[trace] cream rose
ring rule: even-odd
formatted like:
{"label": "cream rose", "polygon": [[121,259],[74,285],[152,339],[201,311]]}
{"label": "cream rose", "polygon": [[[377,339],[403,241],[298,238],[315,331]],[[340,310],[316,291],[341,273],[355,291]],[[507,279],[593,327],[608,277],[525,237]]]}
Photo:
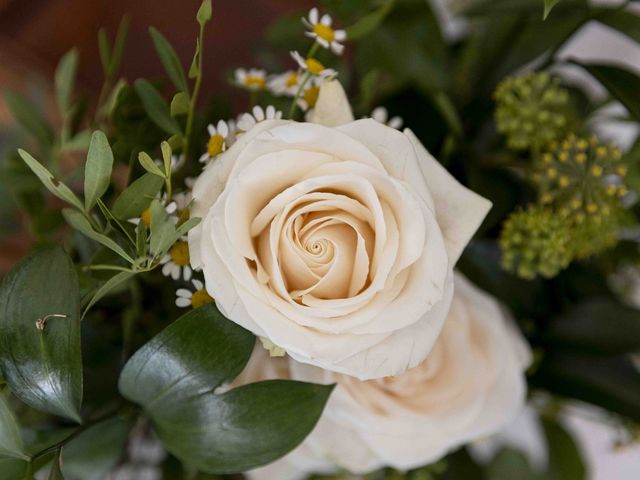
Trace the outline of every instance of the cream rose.
{"label": "cream rose", "polygon": [[429,352],[438,335],[448,311],[453,290],[453,266],[490,207],[489,202],[461,185],[427,152],[410,130],[398,131],[369,119],[353,121],[342,88],[334,81],[323,86],[311,120],[336,126],[280,120],[259,122],[205,169],[193,187],[195,204],[191,214],[204,220],[188,234],[192,266],[204,270],[207,288],[226,317],[279,346],[298,361],[366,379],[398,374],[420,363]]}
{"label": "cream rose", "polygon": [[257,480],[272,478],[276,471],[280,480],[303,478],[305,474],[343,469],[356,473],[363,473],[385,466],[391,466],[401,470],[411,469],[437,461],[449,451],[466,443],[494,434],[513,421],[524,407],[526,392],[525,369],[530,362],[530,349],[515,326],[495,300],[482,292],[461,276],[456,275],[453,304],[441,334],[432,351],[423,363],[399,376],[362,382],[350,376],[334,373],[290,360],[287,373],[284,359],[267,359],[268,353],[256,351],[242,382],[249,382],[265,378],[286,377],[319,383],[337,383],[336,387],[316,428],[302,444],[287,456],[271,465],[253,471],[250,476]]}

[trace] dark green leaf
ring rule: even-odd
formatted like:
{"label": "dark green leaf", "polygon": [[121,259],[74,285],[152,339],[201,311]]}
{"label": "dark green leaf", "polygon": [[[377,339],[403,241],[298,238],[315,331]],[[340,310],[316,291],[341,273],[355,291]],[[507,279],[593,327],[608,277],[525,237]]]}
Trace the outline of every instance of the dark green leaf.
{"label": "dark green leaf", "polygon": [[111,291],[135,275],[135,273],[131,272],[124,271],[118,273],[105,282],[93,295],[90,300],[87,304],[84,310],[82,317],[84,317],[91,307],[97,303],[101,299]]}
{"label": "dark green leaf", "polygon": [[177,92],[174,96],[171,102],[170,109],[171,115],[175,117],[175,116],[187,114],[189,110],[190,106],[189,101],[189,96],[184,92]]}
{"label": "dark green leaf", "polygon": [[41,146],[47,147],[51,145],[53,140],[53,134],[50,127],[37,109],[29,102],[16,92],[10,90],[6,90],[4,96],[6,105],[16,122],[30,134],[34,136]]}
{"label": "dark green leaf", "polygon": [[76,210],[67,208],[63,210],[63,215],[68,224],[81,233],[95,241],[96,241],[108,248],[119,255],[130,263],[134,263],[133,259],[119,244],[109,237],[94,230],[86,217],[80,212]]}
{"label": "dark green leaf", "polygon": [[141,79],[137,79],[134,85],[135,89],[141,100],[145,110],[153,122],[159,127],[169,134],[176,134],[180,133],[180,128],[177,122],[171,117],[169,107],[158,91],[148,81]]}
{"label": "dark green leaf", "polygon": [[[61,247],[46,247],[34,251],[19,262],[4,279],[0,288],[0,365],[5,380],[15,395],[34,408],[80,421],[79,413],[82,396],[82,366],[80,341],[79,285],[73,262]],[[47,320],[43,330],[37,328],[36,322],[52,314],[65,315],[65,318],[52,317]]]}
{"label": "dark green leaf", "polygon": [[563,345],[568,348],[579,349],[589,353],[604,354],[622,354],[640,351],[640,311],[633,308],[624,306],[607,299],[589,299],[575,307],[565,314],[551,320],[542,337],[544,341],[554,345]]}
{"label": "dark green leaf", "polygon": [[558,422],[549,418],[543,418],[542,422],[547,442],[547,450],[549,454],[549,464],[547,473],[545,478],[549,480],[586,480],[586,468],[581,453],[572,437],[566,429]]}
{"label": "dark green leaf", "polygon": [[577,62],[572,62],[583,68],[604,86],[613,97],[626,107],[630,114],[640,121],[640,76],[630,71],[614,65],[598,64],[585,64]]}
{"label": "dark green leaf", "polygon": [[106,191],[109,185],[110,181],[113,164],[113,154],[110,146],[105,134],[98,130],[93,132],[90,143],[85,168],[85,180],[84,184],[85,202],[85,207],[87,211],[94,207],[96,202]]}
{"label": "dark green leaf", "polygon": [[543,19],[546,20],[546,19],[553,8],[560,0],[544,0],[544,6]]}
{"label": "dark green leaf", "polygon": [[640,43],[640,15],[632,11],[618,8],[603,8],[595,12],[594,16],[598,21],[612,28],[634,40]]}
{"label": "dark green leaf", "polygon": [[58,65],[55,74],[55,79],[56,97],[59,109],[63,117],[67,115],[71,106],[71,97],[73,92],[77,67],[78,55],[76,49],[72,49],[63,56]]}
{"label": "dark green leaf", "polygon": [[0,459],[0,480],[24,480],[26,471],[28,463],[26,461],[11,459]]}
{"label": "dark green leaf", "polygon": [[26,460],[29,458],[25,451],[18,424],[3,395],[0,393],[0,457],[8,457]]}
{"label": "dark green leaf", "polygon": [[216,473],[243,471],[269,462],[283,455],[301,442],[314,426],[333,387],[286,381],[274,381],[262,382],[237,388],[220,395],[213,393],[217,387],[234,379],[247,362],[254,344],[254,338],[250,333],[226,319],[211,304],[189,312],[173,323],[136,353],[125,366],[120,379],[120,391],[127,398],[141,405],[153,420],[157,431],[167,448],[179,458],[202,471]]}
{"label": "dark green leaf", "polygon": [[171,45],[163,35],[159,31],[150,26],[149,31],[159,57],[168,75],[172,82],[179,91],[185,92],[189,91],[182,65],[175,51]]}
{"label": "dark green leaf", "polygon": [[201,27],[202,27],[211,19],[212,15],[212,5],[211,0],[203,0],[203,1],[197,13],[196,18]]}
{"label": "dark green leaf", "polygon": [[67,480],[101,480],[109,478],[109,472],[118,462],[125,446],[130,429],[130,422],[121,418],[114,418],[97,424],[82,433],[65,446],[63,453],[63,463],[62,470]]}
{"label": "dark green leaf", "polygon": [[162,187],[164,183],[163,179],[150,173],[146,173],[128,186],[120,195],[115,202],[112,208],[112,213],[118,218],[125,220],[139,217],[149,206]]}
{"label": "dark green leaf", "polygon": [[354,24],[347,28],[346,27],[347,39],[351,41],[361,39],[377,29],[394,7],[395,0],[386,0],[378,9],[363,17]]}
{"label": "dark green leaf", "polygon": [[54,178],[52,174],[41,164],[27,152],[19,148],[18,152],[20,156],[27,165],[40,180],[45,187],[54,195],[72,205],[80,210],[84,210],[84,206],[77,196],[64,184],[58,180]]}
{"label": "dark green leaf", "polygon": [[48,476],[48,480],[65,480],[61,470],[61,449],[58,449],[52,463],[50,471]]}
{"label": "dark green leaf", "polygon": [[504,447],[496,456],[492,461],[488,468],[487,475],[487,480],[543,480],[532,469],[525,455],[518,451]]}

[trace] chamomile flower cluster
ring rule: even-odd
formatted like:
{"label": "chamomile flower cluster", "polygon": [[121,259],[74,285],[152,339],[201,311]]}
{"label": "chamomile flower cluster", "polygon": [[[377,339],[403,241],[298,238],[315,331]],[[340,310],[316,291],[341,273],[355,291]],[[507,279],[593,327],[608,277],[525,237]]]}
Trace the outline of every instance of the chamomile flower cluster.
{"label": "chamomile flower cluster", "polygon": [[340,43],[345,41],[347,37],[346,30],[332,28],[332,19],[330,15],[326,14],[320,16],[319,12],[317,8],[312,8],[309,12],[308,16],[302,18],[303,24],[309,29],[305,34],[314,40],[323,47],[330,49],[337,55],[341,55],[344,49],[344,45]]}
{"label": "chamomile flower cluster", "polygon": [[595,135],[585,139],[570,133],[563,141],[552,143],[547,151],[538,158],[534,166],[533,180],[537,186],[541,203],[555,206],[562,217],[567,218],[573,223],[580,224],[588,220],[596,224],[601,222],[621,206],[621,200],[628,192],[624,179],[627,169],[622,159],[621,151],[614,145],[601,143]]}
{"label": "chamomile flower cluster", "polygon": [[253,68],[249,69],[239,68],[234,71],[234,80],[236,85],[247,90],[254,91],[260,91],[265,90],[267,83],[267,74],[265,70]]}
{"label": "chamomile flower cluster", "polygon": [[569,92],[560,86],[557,79],[544,72],[538,73],[533,72],[525,75],[514,77],[508,77],[499,84],[494,95],[496,103],[495,118],[497,129],[507,137],[508,147],[518,150],[543,147],[564,135],[569,124]]}
{"label": "chamomile flower cluster", "polygon": [[200,157],[199,161],[202,163],[207,163],[226,150],[227,147],[232,143],[235,136],[235,122],[231,121],[227,122],[223,120],[219,120],[215,126],[212,124],[208,125],[207,130],[209,135],[209,139],[207,143],[207,151]]}
{"label": "chamomile flower cluster", "polygon": [[207,292],[202,281],[194,278],[190,281],[189,288],[178,288],[176,291],[176,298],[175,302],[177,307],[182,308],[196,308],[213,302],[213,299]]}
{"label": "chamomile flower cluster", "polygon": [[516,211],[504,222],[500,237],[500,246],[502,250],[502,269],[515,273],[521,278],[532,279],[539,275],[546,278],[550,278],[556,275],[570,263],[573,257],[571,231],[567,223],[550,208],[538,205],[530,205],[527,209]]}

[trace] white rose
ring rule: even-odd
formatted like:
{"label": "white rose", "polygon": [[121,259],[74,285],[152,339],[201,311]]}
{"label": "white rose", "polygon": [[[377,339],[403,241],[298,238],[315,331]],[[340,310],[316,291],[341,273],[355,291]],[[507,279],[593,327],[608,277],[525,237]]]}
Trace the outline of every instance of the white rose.
{"label": "white rose", "polygon": [[[195,183],[193,215],[204,220],[188,234],[192,266],[203,269],[208,290],[226,317],[279,346],[296,360],[365,379],[394,375],[419,364],[426,357],[439,333],[447,313],[453,291],[453,266],[488,210],[491,203],[459,184],[426,150],[409,129],[402,133],[368,118],[335,126],[279,120],[260,122],[207,167]],[[337,83],[323,85],[312,120],[331,124],[352,119],[344,93]]]}
{"label": "white rose", "polygon": [[385,466],[406,470],[435,462],[452,449],[495,433],[511,423],[524,408],[526,393],[525,370],[531,359],[530,349],[511,320],[497,302],[460,275],[456,275],[454,299],[447,321],[433,350],[422,364],[398,376],[362,382],[350,376],[334,373],[290,360],[288,374],[283,367],[284,360],[266,360],[263,353],[257,352],[251,363],[257,368],[275,370],[267,366],[277,361],[280,375],[306,381],[337,384],[315,429],[299,447],[279,461],[249,473],[254,480],[272,478],[270,474],[277,471],[281,480],[302,478],[306,473],[344,469],[357,473],[364,473]]}

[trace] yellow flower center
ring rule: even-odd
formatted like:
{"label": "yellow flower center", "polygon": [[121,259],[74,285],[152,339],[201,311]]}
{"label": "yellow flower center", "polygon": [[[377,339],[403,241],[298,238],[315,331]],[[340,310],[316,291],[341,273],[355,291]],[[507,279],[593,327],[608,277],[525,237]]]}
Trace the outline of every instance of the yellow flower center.
{"label": "yellow flower center", "polygon": [[319,37],[328,42],[332,42],[335,38],[335,34],[334,30],[330,27],[320,23],[318,23],[313,26],[313,32]]}
{"label": "yellow flower center", "polygon": [[263,76],[255,75],[247,75],[245,78],[244,82],[247,87],[254,87],[257,89],[264,89],[266,85],[266,80]]}
{"label": "yellow flower center", "polygon": [[312,58],[307,58],[306,61],[307,70],[311,72],[312,74],[317,75],[324,70],[325,70],[325,67],[318,61],[317,60]]}
{"label": "yellow flower center", "polygon": [[200,289],[193,293],[191,300],[191,304],[194,309],[199,307],[213,302],[213,298],[203,289]]}
{"label": "yellow flower center", "polygon": [[223,151],[224,143],[224,138],[219,134],[211,136],[208,142],[207,149],[209,156],[213,158],[219,154]]}
{"label": "yellow flower center", "polygon": [[150,208],[146,208],[141,214],[140,217],[142,222],[148,227],[150,226],[151,222],[151,217]]}
{"label": "yellow flower center", "polygon": [[187,242],[183,241],[178,241],[170,248],[170,256],[173,263],[179,266],[185,266],[189,265],[190,261],[189,250]]}
{"label": "yellow flower center", "polygon": [[293,73],[289,75],[286,80],[286,86],[288,87],[292,87],[296,85],[297,85],[299,76],[298,73]]}
{"label": "yellow flower center", "polygon": [[304,99],[310,108],[314,107],[317,101],[319,93],[319,87],[315,86],[312,86],[305,90],[304,95]]}

